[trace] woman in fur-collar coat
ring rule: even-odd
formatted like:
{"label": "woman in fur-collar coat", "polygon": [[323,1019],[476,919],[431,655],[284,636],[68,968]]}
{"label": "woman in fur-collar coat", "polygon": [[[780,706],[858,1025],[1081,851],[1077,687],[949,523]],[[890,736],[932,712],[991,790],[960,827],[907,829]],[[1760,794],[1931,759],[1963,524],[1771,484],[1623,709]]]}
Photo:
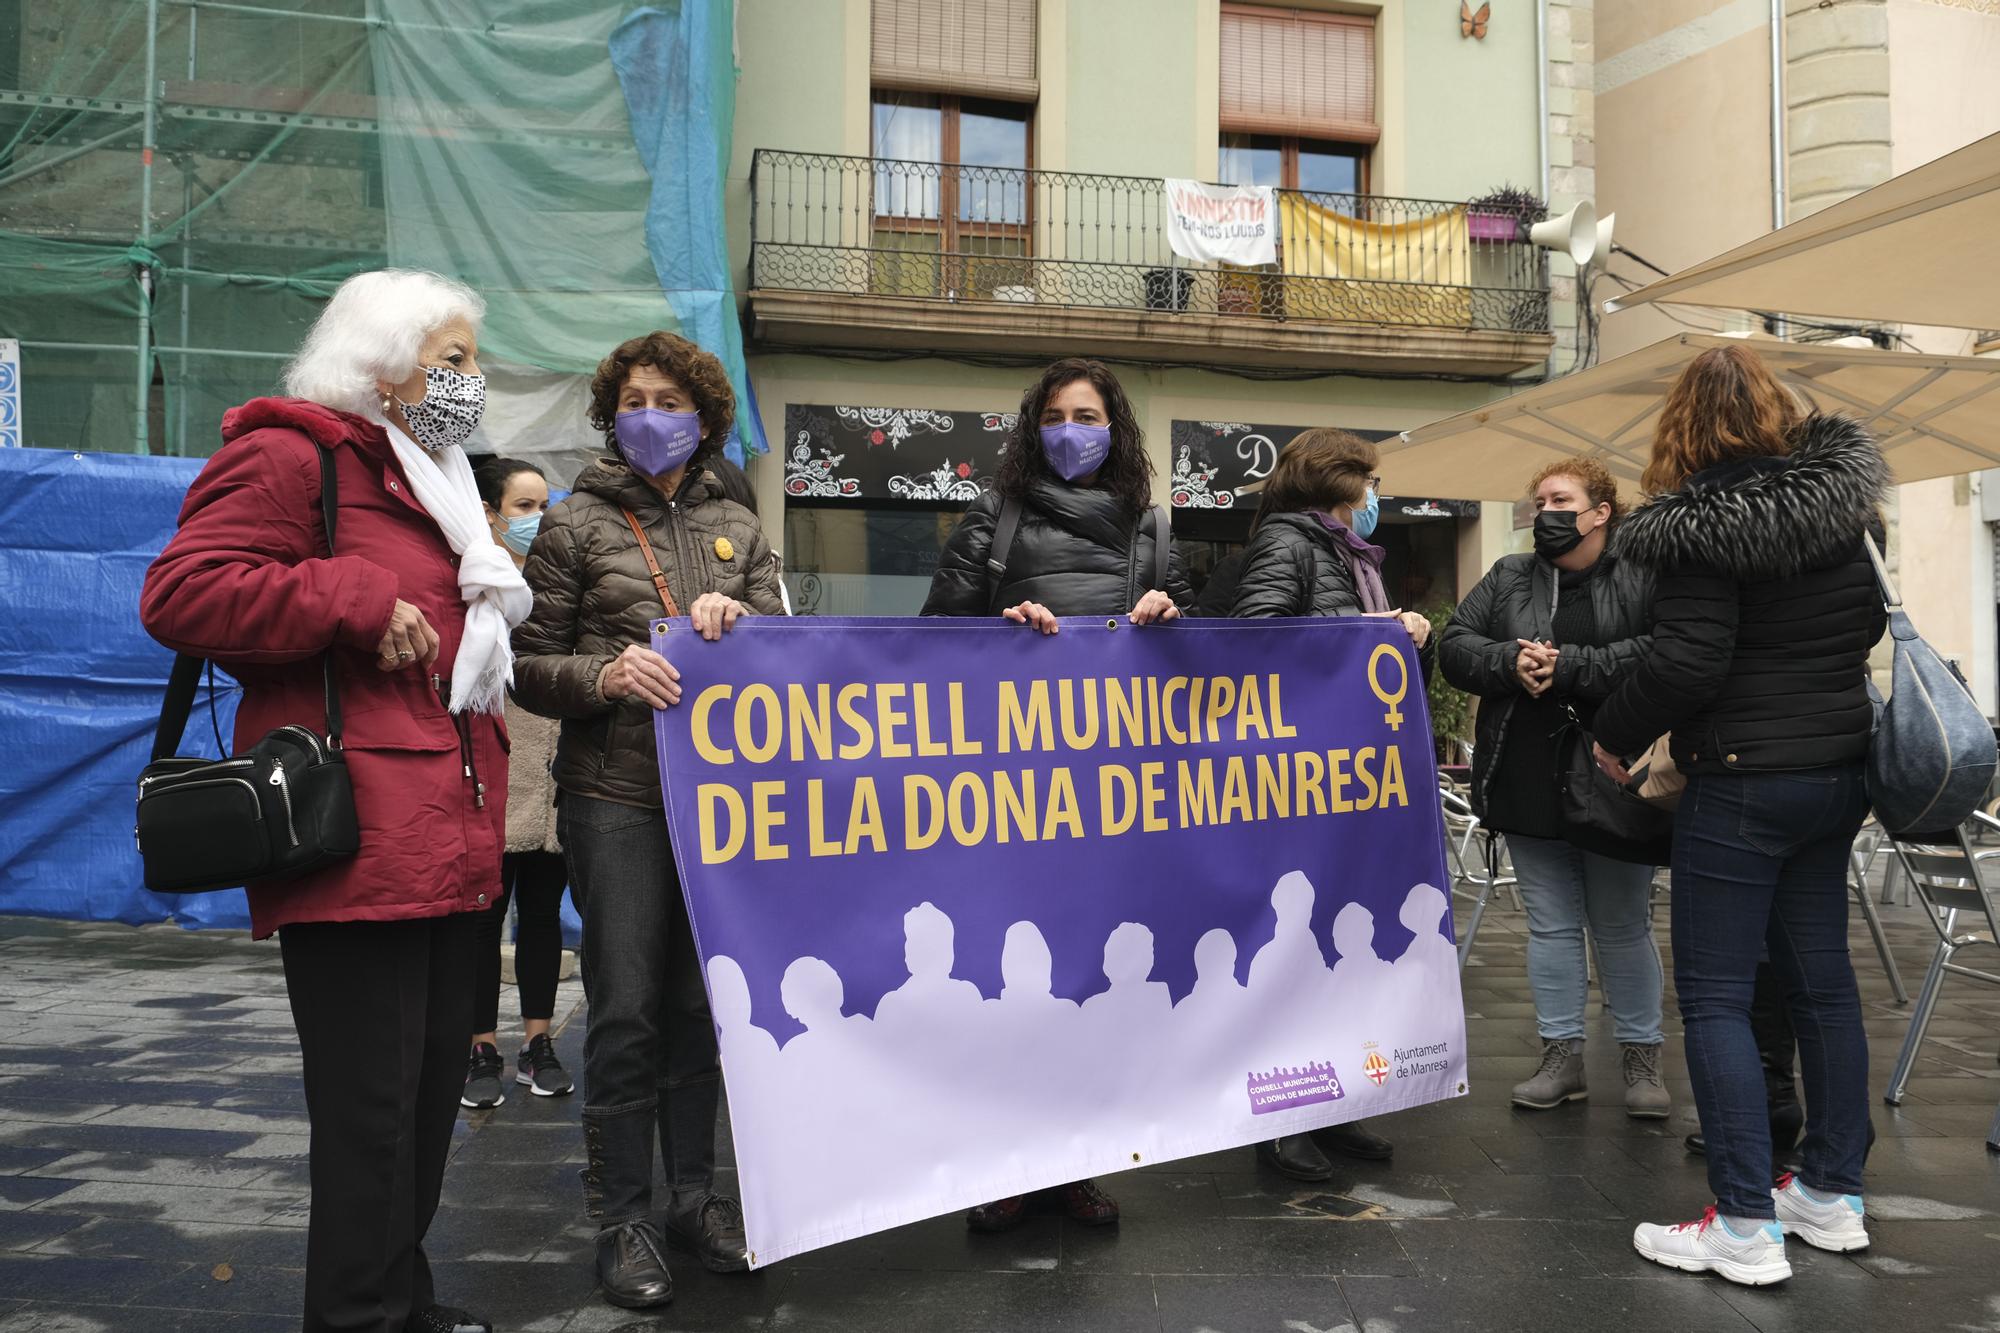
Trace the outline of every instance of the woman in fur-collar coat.
{"label": "woman in fur-collar coat", "polygon": [[[1887,624],[1863,534],[1881,531],[1878,510],[1889,477],[1879,448],[1854,421],[1805,415],[1750,348],[1732,345],[1697,356],[1667,396],[1643,486],[1655,498],[1628,518],[1612,544],[1619,557],[1657,572],[1652,651],[1597,711],[1598,760],[1612,775],[1664,733],[1686,781],[1673,844],[1672,938],[1678,996],[1715,1204],[1698,1225],[1637,1227],[1635,1248],[1663,1265],[1759,1286],[1789,1278],[1784,1236],[1838,1252],[1867,1246],[1861,1176],[1868,1135],[1867,1048],[1847,941],[1847,855],[1868,807],[1862,772],[1872,729],[1867,657]],[[1773,1189],[1765,1084],[1750,1017],[1759,954],[1769,952],[1798,1035],[1809,1114],[1800,1172]]]}

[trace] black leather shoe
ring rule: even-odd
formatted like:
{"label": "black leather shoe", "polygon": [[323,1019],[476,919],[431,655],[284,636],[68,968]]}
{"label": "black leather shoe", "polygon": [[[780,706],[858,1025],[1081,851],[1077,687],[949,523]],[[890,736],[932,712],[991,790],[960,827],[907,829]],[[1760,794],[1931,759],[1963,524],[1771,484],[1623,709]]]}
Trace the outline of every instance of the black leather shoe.
{"label": "black leather shoe", "polygon": [[1298,1134],[1258,1143],[1255,1150],[1259,1163],[1295,1180],[1310,1182],[1326,1181],[1334,1174],[1333,1165],[1308,1134]]}
{"label": "black leather shoe", "polygon": [[646,1221],[626,1222],[599,1236],[597,1243],[596,1271],[604,1299],[612,1305],[630,1309],[643,1309],[667,1304],[673,1297],[673,1284],[663,1256],[661,1238],[655,1228]]}
{"label": "black leather shoe", "polygon": [[484,1319],[454,1307],[434,1305],[412,1317],[405,1326],[407,1333],[492,1333],[492,1325]]}
{"label": "black leather shoe", "polygon": [[720,1273],[748,1271],[746,1234],[740,1205],[734,1198],[712,1193],[695,1197],[686,1207],[678,1203],[666,1215],[666,1233],[675,1245],[693,1254],[708,1271]]}
{"label": "black leather shoe", "polygon": [[1686,1136],[1684,1140],[1684,1147],[1689,1154],[1700,1156],[1705,1156],[1705,1141],[1701,1133],[1697,1132]]}
{"label": "black leather shoe", "polygon": [[1393,1154],[1393,1146],[1390,1141],[1368,1129],[1364,1122],[1356,1121],[1316,1132],[1314,1138],[1320,1147],[1356,1159],[1372,1161],[1389,1161]]}

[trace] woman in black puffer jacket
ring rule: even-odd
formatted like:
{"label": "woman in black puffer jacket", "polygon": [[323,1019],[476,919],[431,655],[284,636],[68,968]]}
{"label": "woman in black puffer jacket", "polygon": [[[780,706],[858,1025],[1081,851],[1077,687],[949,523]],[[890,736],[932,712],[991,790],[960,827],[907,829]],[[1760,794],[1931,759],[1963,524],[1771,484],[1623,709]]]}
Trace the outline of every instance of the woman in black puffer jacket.
{"label": "woman in black puffer jacket", "polygon": [[[1137,624],[1174,619],[1195,600],[1178,553],[1171,551],[1166,587],[1156,587],[1157,541],[1172,541],[1160,511],[1151,509],[1151,470],[1135,414],[1112,371],[1097,361],[1069,357],[1050,366],[1025,396],[992,490],[972,503],[946,545],[921,614],[956,616],[1000,615],[1054,634],[1059,616],[1128,616]],[[1003,550],[995,551],[996,530],[1010,501],[1019,509],[1018,527]]]}
{"label": "woman in black puffer jacket", "polygon": [[1652,925],[1651,886],[1655,865],[1666,861],[1662,839],[1634,843],[1565,819],[1558,784],[1578,728],[1586,728],[1619,679],[1648,653],[1652,574],[1605,552],[1621,511],[1614,477],[1594,458],[1551,462],[1529,485],[1536,510],[1535,551],[1502,557],[1463,599],[1441,636],[1440,661],[1448,682],[1480,698],[1470,802],[1487,830],[1505,834],[1527,915],[1529,977],[1543,1049],[1540,1068],[1511,1092],[1513,1106],[1547,1110],[1588,1096],[1584,1057],[1590,944],[1596,948],[1605,1003],[1619,1044],[1627,1114],[1640,1118],[1665,1118],[1671,1101],[1660,1074],[1663,974]]}
{"label": "woman in black puffer jacket", "polygon": [[1379,513],[1378,450],[1374,444],[1345,431],[1321,428],[1303,432],[1286,445],[1265,484],[1264,497],[1243,563],[1230,615],[1238,618],[1372,616],[1399,618],[1420,650],[1427,648],[1431,626],[1424,616],[1392,607],[1381,578],[1382,548],[1369,544]]}
{"label": "woman in black puffer jacket", "polygon": [[[1368,542],[1376,524],[1379,504],[1378,451],[1374,444],[1343,430],[1320,428],[1302,432],[1284,447],[1266,482],[1251,540],[1243,557],[1230,615],[1240,618],[1373,616],[1399,619],[1419,650],[1419,667],[1427,676],[1431,665],[1430,622],[1421,614],[1401,612],[1391,606],[1380,574],[1384,551]],[[1358,1120],[1316,1133],[1285,1136],[1256,1146],[1261,1163],[1296,1180],[1315,1181],[1329,1179],[1335,1171],[1320,1145],[1363,1160],[1385,1160],[1392,1155],[1391,1143]]]}
{"label": "woman in black puffer jacket", "polygon": [[[1626,560],[1657,570],[1652,651],[1596,712],[1600,765],[1619,778],[1628,759],[1665,732],[1688,783],[1677,814],[1673,852],[1672,947],[1690,1071],[1716,1203],[1702,1226],[1639,1226],[1633,1241],[1641,1254],[1669,1266],[1759,1285],[1789,1278],[1783,1235],[1838,1252],[1867,1246],[1860,1181],[1868,1134],[1867,1047],[1847,940],[1849,850],[1868,807],[1862,772],[1872,733],[1867,660],[1887,621],[1864,542],[1888,483],[1883,456],[1861,426],[1841,418],[1807,416],[1748,347],[1707,350],[1691,363],[1666,399],[1644,485],[1655,498],[1627,519],[1612,546]],[[1809,1114],[1799,1174],[1773,1189],[1765,1081],[1750,1017],[1759,955],[1766,951],[1783,986],[1799,1044]]]}
{"label": "woman in black puffer jacket", "polygon": [[[1170,546],[1166,588],[1154,587],[1159,541],[1172,542],[1163,511],[1151,511],[1151,468],[1130,402],[1110,369],[1095,361],[1072,357],[1052,364],[1026,393],[992,491],[972,503],[947,543],[922,612],[925,616],[1001,616],[1053,635],[1062,616],[1128,616],[1134,625],[1175,620],[1194,600],[1179,555]],[[1068,1217],[1087,1226],[1118,1222],[1118,1204],[1091,1180],[1065,1185],[1060,1193]],[[1028,1200],[1017,1195],[971,1209],[967,1226],[983,1233],[1011,1230],[1028,1218]],[[1018,527],[997,551],[996,531],[1007,509],[1016,510]]]}

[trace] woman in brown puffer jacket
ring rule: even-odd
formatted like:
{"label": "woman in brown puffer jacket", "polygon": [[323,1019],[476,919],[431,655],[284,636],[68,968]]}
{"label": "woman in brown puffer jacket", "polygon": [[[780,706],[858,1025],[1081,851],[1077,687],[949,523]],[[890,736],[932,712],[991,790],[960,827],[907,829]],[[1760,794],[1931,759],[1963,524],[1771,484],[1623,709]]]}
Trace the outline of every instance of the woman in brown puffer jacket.
{"label": "woman in brown puffer jacket", "polygon": [[[667,1233],[714,1272],[747,1269],[740,1206],[712,1189],[720,1075],[715,1034],[669,839],[657,766],[653,711],[679,703],[679,673],[650,647],[650,623],[668,609],[689,614],[696,632],[713,641],[745,614],[782,614],[778,565],[752,513],[728,499],[707,465],[728,435],[734,416],[734,396],[718,359],[676,335],[657,332],[624,343],[600,364],[591,384],[591,420],[616,455],[591,463],[542,523],[524,571],[537,605],[515,634],[515,698],[534,712],[563,720],[555,758],[559,836],[569,863],[571,894],[583,921],[582,964],[590,1011],[585,1047],[586,1207],[597,1227],[597,1273],[607,1301],[629,1309],[664,1304],[672,1292],[652,1211],[653,1137],[657,1130],[672,1195],[665,1213]],[[633,525],[643,531],[665,586],[657,585]]]}

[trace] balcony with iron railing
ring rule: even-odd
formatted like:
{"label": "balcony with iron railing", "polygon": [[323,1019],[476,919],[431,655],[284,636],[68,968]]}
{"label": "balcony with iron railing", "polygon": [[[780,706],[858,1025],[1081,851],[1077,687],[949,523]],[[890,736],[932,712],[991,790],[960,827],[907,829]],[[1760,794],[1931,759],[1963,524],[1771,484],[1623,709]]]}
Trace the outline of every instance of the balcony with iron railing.
{"label": "balcony with iron railing", "polygon": [[1539,364],[1552,346],[1547,263],[1524,232],[1540,215],[1440,201],[1279,191],[1278,263],[1256,267],[1189,263],[1168,245],[1165,183],[1161,179],[942,164],[758,149],[753,156],[750,217],[750,311],[753,340],[763,348],[820,347],[1037,355],[1083,354],[1187,364],[1501,375]]}

